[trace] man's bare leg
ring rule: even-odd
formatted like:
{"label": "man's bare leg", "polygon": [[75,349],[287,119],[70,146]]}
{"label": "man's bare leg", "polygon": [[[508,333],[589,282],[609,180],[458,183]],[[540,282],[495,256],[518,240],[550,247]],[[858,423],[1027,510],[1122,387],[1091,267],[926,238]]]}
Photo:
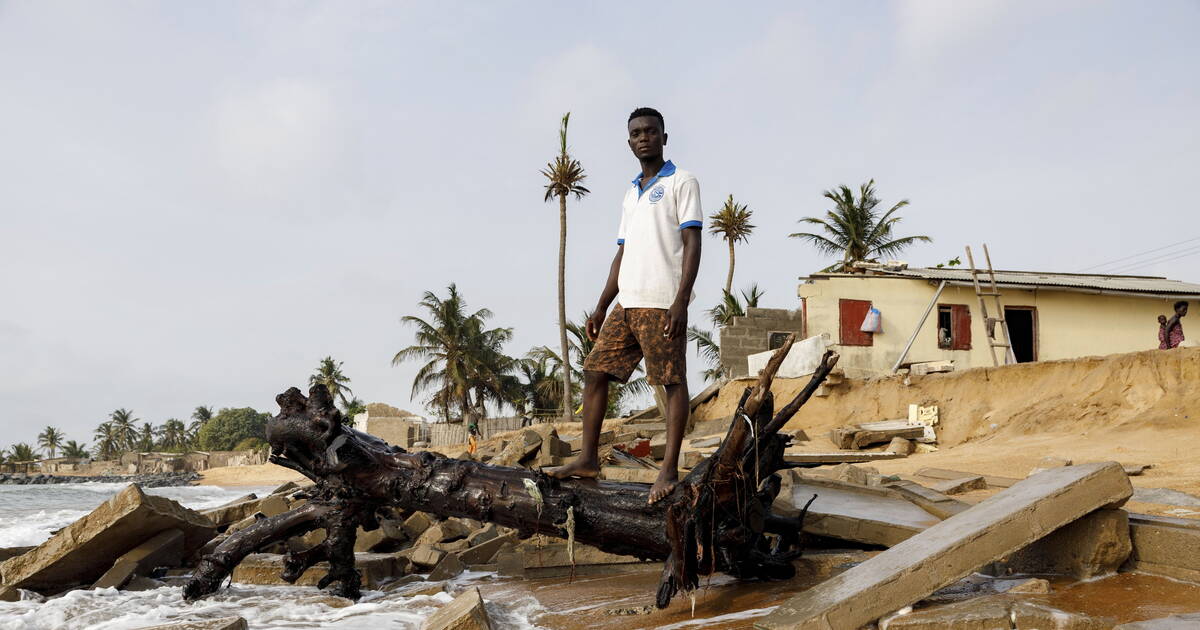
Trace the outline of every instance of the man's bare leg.
{"label": "man's bare leg", "polygon": [[682,383],[665,386],[667,413],[666,449],[660,473],[650,491],[649,503],[653,504],[672,492],[678,480],[678,460],[683,434],[689,414],[689,400],[686,380]]}
{"label": "man's bare leg", "polygon": [[580,454],[574,461],[561,467],[545,469],[546,474],[561,479],[572,477],[593,478],[598,476],[600,468],[598,457],[598,441],[607,407],[609,388],[609,375],[602,372],[588,370],[584,372],[583,416],[582,420],[583,426],[582,441]]}

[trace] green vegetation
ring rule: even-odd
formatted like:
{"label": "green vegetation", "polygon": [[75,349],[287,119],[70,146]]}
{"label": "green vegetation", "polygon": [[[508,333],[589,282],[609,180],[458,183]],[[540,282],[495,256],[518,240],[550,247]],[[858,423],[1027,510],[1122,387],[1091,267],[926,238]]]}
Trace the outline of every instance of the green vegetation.
{"label": "green vegetation", "polygon": [[245,450],[265,450],[269,448],[269,446],[265,439],[256,437],[249,437],[240,441],[232,450],[240,451]]}
{"label": "green vegetation", "polygon": [[706,330],[694,325],[688,328],[688,340],[696,344],[698,353],[708,366],[701,373],[707,382],[713,382],[725,375],[725,371],[720,364],[720,348],[718,334],[719,329],[729,324],[733,317],[744,316],[747,308],[757,307],[763,293],[756,284],[752,284],[747,291],[741,291],[741,299],[727,291],[723,292],[722,302],[707,311],[715,330]]}
{"label": "green vegetation", "polygon": [[86,443],[82,444],[79,443],[74,440],[68,440],[63,447],[62,457],[83,459],[92,456],[86,447]]}
{"label": "green vegetation", "polygon": [[340,402],[344,405],[348,404],[347,395],[354,395],[349,386],[350,380],[342,371],[342,362],[334,360],[330,355],[321,360],[315,373],[309,377],[309,386],[324,385],[336,403]]}
{"label": "green vegetation", "polygon": [[729,195],[722,208],[710,216],[710,233],[719,236],[727,242],[729,251],[729,266],[724,291],[727,295],[731,292],[735,265],[735,242],[746,242],[755,227],[749,221],[753,213],[746,204],[739,204],[735,202],[733,196]]}
{"label": "green vegetation", "polygon": [[51,459],[55,458],[57,449],[62,446],[64,436],[57,428],[48,425],[38,436],[38,445],[47,451]]}
{"label": "green vegetation", "polygon": [[[565,286],[565,272],[567,229],[567,196],[574,195],[578,201],[590,191],[582,185],[587,176],[580,162],[571,156],[568,150],[567,135],[570,113],[563,115],[559,132],[559,153],[541,172],[546,178],[544,201],[549,201],[553,198],[558,198],[560,224],[558,270],[558,312],[560,339],[560,353],[565,356],[568,352]],[[571,370],[567,364],[563,363],[560,368],[566,391],[572,390],[571,379]],[[569,399],[564,397],[562,401],[562,416],[564,421],[570,421],[572,417],[572,407]]]}
{"label": "green vegetation", "polygon": [[847,272],[853,271],[853,263],[862,261],[877,262],[879,257],[896,255],[917,242],[932,242],[931,238],[923,235],[898,237],[894,234],[895,225],[902,219],[895,212],[909,204],[908,200],[902,200],[880,215],[877,207],[881,201],[875,196],[874,179],[861,185],[857,198],[847,186],[843,185],[834,190],[825,191],[823,196],[835,203],[834,209],[826,212],[825,218],[809,217],[801,218],[799,222],[821,227],[821,233],[800,232],[788,235],[812,244],[820,253],[827,255],[840,255],[842,260],[827,269]]}
{"label": "green vegetation", "polygon": [[271,415],[266,413],[261,413],[249,407],[243,408],[223,408],[200,429],[197,442],[199,447],[205,450],[233,450],[237,444],[248,438],[265,439],[265,426]]}

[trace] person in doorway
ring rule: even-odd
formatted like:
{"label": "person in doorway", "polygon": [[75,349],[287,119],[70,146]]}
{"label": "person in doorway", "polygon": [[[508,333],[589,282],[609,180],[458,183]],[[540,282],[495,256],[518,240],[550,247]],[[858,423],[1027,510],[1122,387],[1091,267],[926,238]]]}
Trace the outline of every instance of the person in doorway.
{"label": "person in doorway", "polygon": [[1160,349],[1170,349],[1177,348],[1185,339],[1180,318],[1186,316],[1188,309],[1188,303],[1185,301],[1179,301],[1174,304],[1174,315],[1163,324],[1159,324],[1166,334],[1160,332]]}
{"label": "person in doorway", "polygon": [[[641,168],[626,191],[617,239],[617,250],[596,308],[586,322],[586,334],[596,343],[584,362],[583,425],[581,452],[577,459],[565,466],[545,471],[556,478],[580,477],[593,478],[599,474],[598,441],[607,405],[610,380],[626,382],[644,356],[648,383],[666,388],[667,442],[662,468],[650,491],[649,502],[654,503],[670,494],[678,481],[678,457],[689,408],[686,374],[687,310],[700,261],[702,218],[699,187],[696,178],[663,158],[667,137],[663,116],[653,108],[634,109],[627,120],[628,144]],[[619,293],[619,304],[607,312]]]}

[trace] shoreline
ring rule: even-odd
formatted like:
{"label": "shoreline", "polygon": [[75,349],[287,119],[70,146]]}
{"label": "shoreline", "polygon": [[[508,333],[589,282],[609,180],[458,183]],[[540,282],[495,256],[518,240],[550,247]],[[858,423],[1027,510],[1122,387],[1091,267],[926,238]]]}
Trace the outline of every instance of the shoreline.
{"label": "shoreline", "polygon": [[189,486],[199,481],[200,474],[193,472],[149,473],[127,475],[84,475],[36,474],[31,475],[17,474],[0,474],[0,485],[54,485],[78,483],[135,483],[147,488]]}
{"label": "shoreline", "polygon": [[295,471],[269,463],[256,465],[236,466],[211,468],[198,473],[198,478],[193,485],[203,486],[238,487],[247,487],[279,485],[289,482],[306,483],[308,479]]}

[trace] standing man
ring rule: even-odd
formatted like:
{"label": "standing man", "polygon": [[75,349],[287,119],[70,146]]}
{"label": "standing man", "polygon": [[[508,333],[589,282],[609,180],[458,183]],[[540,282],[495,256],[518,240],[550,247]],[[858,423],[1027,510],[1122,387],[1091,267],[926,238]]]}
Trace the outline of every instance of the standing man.
{"label": "standing man", "polygon": [[1187,315],[1188,309],[1188,303],[1185,301],[1179,301],[1174,304],[1174,315],[1161,326],[1165,329],[1165,335],[1160,334],[1160,349],[1172,349],[1178,347],[1185,339],[1181,323],[1181,318]]}
{"label": "standing man", "polygon": [[[687,309],[700,262],[702,215],[697,178],[662,157],[667,138],[663,116],[652,108],[641,107],[631,112],[627,125],[629,147],[642,167],[625,193],[617,239],[617,251],[595,310],[586,322],[587,335],[596,343],[584,363],[583,430],[581,453],[573,463],[546,472],[557,478],[579,477],[594,478],[599,474],[598,441],[607,405],[610,380],[626,382],[644,356],[648,383],[666,387],[667,443],[661,471],[650,491],[649,502],[654,503],[671,493],[678,481],[678,457],[689,410],[686,376]],[[619,302],[610,315],[607,309],[619,295]]]}

